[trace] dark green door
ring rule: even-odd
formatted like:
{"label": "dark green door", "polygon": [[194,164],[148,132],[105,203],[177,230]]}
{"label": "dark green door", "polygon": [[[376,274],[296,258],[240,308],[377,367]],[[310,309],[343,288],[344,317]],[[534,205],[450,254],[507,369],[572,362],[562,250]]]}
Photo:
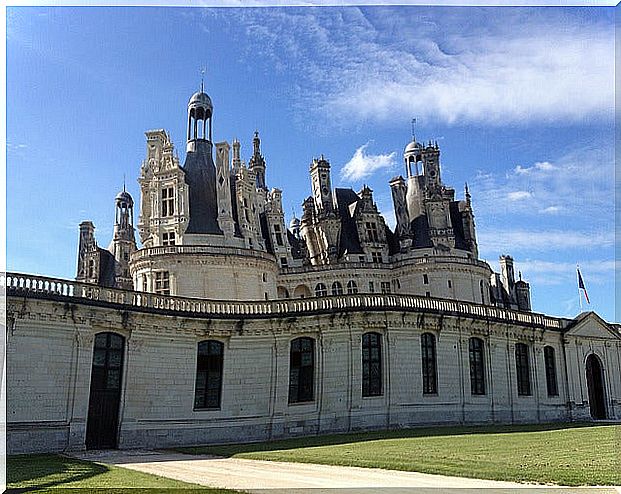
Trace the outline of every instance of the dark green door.
{"label": "dark green door", "polygon": [[119,409],[120,403],[123,363],[124,337],[116,333],[98,333],[95,338],[91,379],[88,418],[86,436],[86,449],[92,449],[117,448]]}

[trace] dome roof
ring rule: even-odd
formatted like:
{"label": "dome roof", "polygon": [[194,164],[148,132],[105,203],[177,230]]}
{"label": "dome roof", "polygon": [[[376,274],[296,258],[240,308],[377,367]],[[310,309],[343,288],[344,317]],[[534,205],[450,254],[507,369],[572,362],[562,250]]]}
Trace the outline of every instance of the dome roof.
{"label": "dome roof", "polygon": [[188,106],[200,106],[208,108],[213,110],[213,105],[211,100],[209,96],[205,93],[201,91],[195,92],[189,101]]}
{"label": "dome roof", "polygon": [[419,151],[423,149],[423,146],[419,143],[417,142],[413,139],[405,148],[404,150],[404,154],[406,154]]}
{"label": "dome roof", "polygon": [[126,202],[130,204],[131,205],[133,205],[133,199],[131,195],[127,192],[124,190],[120,192],[116,196],[115,200],[118,202]]}

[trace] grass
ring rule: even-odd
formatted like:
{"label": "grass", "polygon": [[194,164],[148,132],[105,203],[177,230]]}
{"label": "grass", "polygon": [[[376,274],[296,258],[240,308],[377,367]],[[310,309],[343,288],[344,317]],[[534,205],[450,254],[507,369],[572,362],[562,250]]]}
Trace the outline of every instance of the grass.
{"label": "grass", "polygon": [[550,424],[543,425],[421,428],[404,430],[321,436],[263,443],[182,448],[176,450],[189,453],[252,459],[380,468],[486,479],[572,486],[587,485],[621,485],[621,425],[596,426],[591,424]]}
{"label": "grass", "polygon": [[[7,480],[9,492],[32,492],[41,493],[58,491],[58,489],[71,488],[71,493],[90,492],[113,493],[129,493],[134,494],[160,492],[189,494],[194,492],[198,493],[219,494],[232,493],[236,491],[209,488],[195,484],[188,483],[118,467],[70,458],[58,455],[47,454],[39,455],[9,456],[7,460]],[[152,490],[157,487],[157,491]]]}

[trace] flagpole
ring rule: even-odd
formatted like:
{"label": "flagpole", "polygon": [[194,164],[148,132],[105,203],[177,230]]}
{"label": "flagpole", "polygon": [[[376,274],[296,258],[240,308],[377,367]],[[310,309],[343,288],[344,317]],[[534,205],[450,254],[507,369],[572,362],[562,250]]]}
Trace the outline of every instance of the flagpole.
{"label": "flagpole", "polygon": [[[582,298],[582,294],[581,289],[578,282],[579,301],[580,311],[581,312],[583,311]],[[580,265],[576,264],[577,274],[579,277],[579,266]]]}

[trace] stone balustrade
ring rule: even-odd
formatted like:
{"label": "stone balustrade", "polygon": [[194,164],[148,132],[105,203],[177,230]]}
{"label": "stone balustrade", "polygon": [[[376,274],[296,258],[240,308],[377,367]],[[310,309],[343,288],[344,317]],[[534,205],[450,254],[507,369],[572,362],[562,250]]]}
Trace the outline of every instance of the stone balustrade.
{"label": "stone balustrade", "polygon": [[358,294],[299,299],[282,299],[267,301],[210,300],[163,295],[104,287],[70,280],[7,272],[0,274],[0,288],[6,288],[6,295],[39,298],[62,298],[67,300],[112,304],[130,309],[171,312],[192,317],[231,318],[249,317],[260,318],[283,316],[291,317],[320,313],[359,310],[363,311],[382,310],[415,311],[449,314],[514,323],[548,329],[562,329],[564,325],[562,319],[535,313],[518,311],[466,302],[400,294]]}
{"label": "stone balustrade", "polygon": [[407,257],[397,258],[393,263],[384,263],[362,262],[358,261],[332,265],[308,265],[297,267],[280,268],[280,273],[285,275],[324,271],[328,269],[335,271],[339,269],[353,270],[360,269],[373,269],[384,270],[409,265],[420,265],[450,263],[456,265],[462,265],[475,266],[489,270],[490,268],[486,262],[476,259],[445,256],[424,256],[426,257],[408,258]]}
{"label": "stone balustrade", "polygon": [[218,255],[232,255],[248,257],[260,258],[276,262],[274,256],[266,252],[259,251],[234,247],[196,245],[175,245],[173,246],[161,246],[145,248],[140,249],[132,253],[132,260],[147,259],[155,256],[159,256],[171,254],[183,254]]}

